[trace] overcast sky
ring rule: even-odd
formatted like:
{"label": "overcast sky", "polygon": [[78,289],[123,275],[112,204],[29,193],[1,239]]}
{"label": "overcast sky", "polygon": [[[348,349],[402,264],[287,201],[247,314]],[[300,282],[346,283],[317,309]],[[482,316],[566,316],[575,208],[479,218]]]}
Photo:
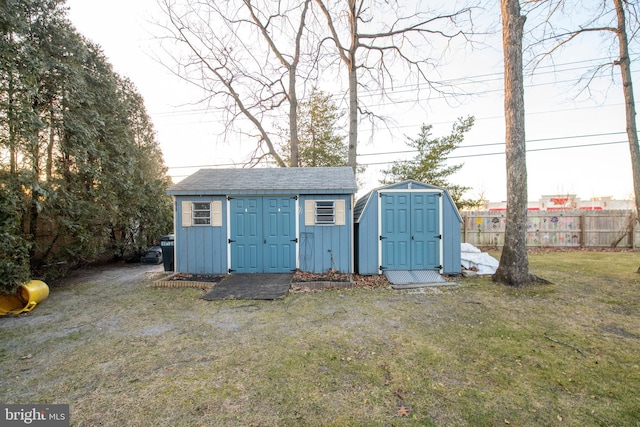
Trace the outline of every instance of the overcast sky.
{"label": "overcast sky", "polygon": [[[622,91],[617,75],[599,82],[590,98],[583,96],[577,101],[571,81],[598,62],[589,61],[590,46],[584,45],[556,61],[556,72],[550,67],[539,69],[536,76],[526,80],[526,126],[529,200],[536,200],[543,194],[577,194],[581,199],[603,196],[625,199],[633,194],[629,150],[626,142]],[[161,13],[155,0],[68,0],[69,17],[80,33],[100,45],[118,73],[131,79],[142,95],[154,123],[170,175],[178,180],[203,166],[222,165],[241,165],[253,146],[249,140],[233,146],[224,142],[222,118],[198,102],[204,95],[180,80],[154,59],[158,51],[153,22]],[[474,188],[466,195],[473,198],[482,195],[494,202],[506,200],[502,79],[502,61],[499,49],[485,49],[459,57],[441,73],[476,95],[452,100],[434,96],[419,101],[380,106],[392,117],[390,132],[380,128],[372,134],[364,122],[360,129],[359,162],[369,164],[360,194],[379,185],[380,171],[390,165],[383,163],[408,157],[398,151],[406,150],[405,137],[417,137],[421,123],[432,124],[436,136],[447,134],[456,118],[469,115],[476,116],[476,124],[460,149],[453,154],[450,163],[464,163],[463,169],[452,178],[452,182]],[[492,40],[499,46],[499,34]],[[496,9],[495,20],[500,19]]]}

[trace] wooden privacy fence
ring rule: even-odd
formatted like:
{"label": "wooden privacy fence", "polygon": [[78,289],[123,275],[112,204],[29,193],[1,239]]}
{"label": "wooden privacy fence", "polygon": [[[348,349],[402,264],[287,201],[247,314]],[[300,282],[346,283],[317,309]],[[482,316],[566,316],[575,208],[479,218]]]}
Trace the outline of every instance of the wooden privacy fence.
{"label": "wooden privacy fence", "polygon": [[[564,210],[560,211],[528,211],[526,242],[528,247],[605,247],[636,248],[640,242],[640,232],[634,211],[628,210],[585,211],[575,210]],[[460,212],[463,220],[462,235],[462,241],[478,247],[503,247],[506,221],[506,211],[483,211],[481,212]]]}

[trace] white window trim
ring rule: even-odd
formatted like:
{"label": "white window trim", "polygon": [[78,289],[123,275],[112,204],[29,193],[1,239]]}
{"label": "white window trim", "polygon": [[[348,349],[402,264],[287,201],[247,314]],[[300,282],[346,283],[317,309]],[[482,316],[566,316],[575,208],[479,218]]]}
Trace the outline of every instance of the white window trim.
{"label": "white window trim", "polygon": [[[319,199],[319,200],[307,199],[305,202],[305,226],[342,226],[346,225],[346,204],[344,199]],[[317,202],[333,202],[333,222],[317,222]]]}
{"label": "white window trim", "polygon": [[[222,226],[222,201],[218,200],[212,201],[182,201],[182,220],[181,222],[183,227],[203,227],[216,226],[218,227]],[[195,211],[194,206],[195,203],[209,203],[209,221],[205,224],[196,224],[193,216]],[[203,219],[207,217],[198,217],[198,219]]]}

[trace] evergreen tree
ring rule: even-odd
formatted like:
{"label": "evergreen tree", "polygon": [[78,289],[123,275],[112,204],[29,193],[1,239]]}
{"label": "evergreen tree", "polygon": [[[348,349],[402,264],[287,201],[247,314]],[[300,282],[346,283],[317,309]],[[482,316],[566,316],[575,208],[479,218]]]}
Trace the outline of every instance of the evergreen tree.
{"label": "evergreen tree", "polygon": [[170,198],[165,193],[170,184],[151,121],[133,84],[116,73],[99,48],[77,33],[67,19],[62,0],[17,0],[0,4],[0,136],[0,240],[4,243],[0,251],[0,292],[12,290],[30,277],[52,276],[53,268],[42,269],[47,265],[72,266],[100,259],[122,258],[136,254],[172,229],[172,211]]}
{"label": "evergreen tree", "polygon": [[[26,282],[29,278],[29,250],[31,246],[28,240],[25,239],[20,231],[20,218],[17,214],[17,205],[20,199],[17,193],[8,186],[0,184],[0,242],[3,242],[0,246],[0,293],[12,293],[19,284]],[[0,183],[9,181],[5,172],[0,175]]]}
{"label": "evergreen tree", "polygon": [[409,161],[395,161],[390,169],[384,171],[385,177],[381,180],[381,184],[389,184],[409,180],[415,180],[447,189],[459,209],[475,206],[479,201],[467,199],[463,199],[464,193],[471,188],[449,183],[448,178],[462,168],[464,164],[446,165],[447,157],[463,142],[465,134],[473,127],[474,117],[470,116],[465,119],[461,118],[454,124],[450,135],[438,138],[432,136],[432,126],[423,124],[417,139],[408,138],[407,145],[419,152],[414,159]]}
{"label": "evergreen tree", "polygon": [[[300,111],[298,115],[298,162],[297,167],[318,167],[347,166],[348,148],[344,137],[338,134],[338,123],[342,115],[339,109],[332,100],[330,95],[314,87],[308,99],[300,103]],[[288,145],[282,148],[285,153],[290,151]],[[285,157],[288,163],[290,158]]]}

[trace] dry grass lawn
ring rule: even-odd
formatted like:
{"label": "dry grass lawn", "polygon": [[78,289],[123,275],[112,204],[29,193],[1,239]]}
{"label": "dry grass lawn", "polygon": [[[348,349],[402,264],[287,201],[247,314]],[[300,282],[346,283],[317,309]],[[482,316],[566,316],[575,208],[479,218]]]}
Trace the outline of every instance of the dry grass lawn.
{"label": "dry grass lawn", "polygon": [[0,320],[0,403],[69,403],[72,426],[344,426],[640,426],[640,274],[640,254],[632,252],[557,252],[530,254],[532,272],[554,283],[520,290],[493,284],[489,278],[458,279],[458,286],[420,290],[356,289],[290,294],[281,301],[206,301],[199,299],[204,290],[189,288],[158,288],[151,286],[159,267],[121,265],[88,270],[64,284],[52,287],[50,297],[28,314]]}

